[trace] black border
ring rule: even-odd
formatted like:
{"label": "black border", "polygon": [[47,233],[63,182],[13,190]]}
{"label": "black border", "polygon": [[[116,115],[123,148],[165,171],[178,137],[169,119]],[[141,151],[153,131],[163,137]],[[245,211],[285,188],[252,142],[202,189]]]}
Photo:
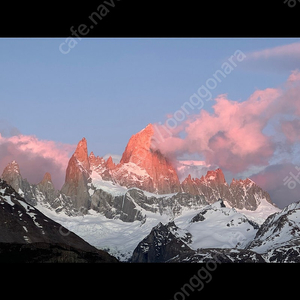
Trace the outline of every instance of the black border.
{"label": "black border", "polygon": [[[120,0],[107,16],[86,37],[283,37],[299,37],[299,18],[300,4],[293,8],[288,7],[282,0],[244,1],[194,1],[140,1]],[[17,285],[24,284],[28,292],[33,285],[36,292],[41,288],[42,295],[65,295],[69,298],[78,294],[102,297],[129,299],[171,299],[176,291],[196,273],[203,264],[190,265],[184,264],[161,264],[73,265],[1,265],[2,278]],[[102,1],[91,3],[70,2],[66,4],[51,2],[42,3],[33,2],[7,3],[1,11],[0,37],[70,37],[70,26],[77,26],[83,23]],[[298,266],[278,264],[221,264],[212,274],[213,278],[200,293],[195,293],[186,299],[201,299],[204,295],[211,297],[219,294],[223,297],[230,298],[248,296],[259,297],[266,293],[269,297],[283,291],[286,297],[289,289],[293,291],[298,285],[297,275],[292,275]],[[14,292],[19,291],[26,294],[24,290],[13,288]]]}
{"label": "black border", "polygon": [[[190,0],[180,1],[167,0],[163,1],[135,0],[113,0],[115,6],[86,37],[295,37],[299,36],[298,23],[300,8],[300,2],[293,9],[283,2],[292,0],[256,0],[248,1],[236,0],[232,1],[216,0],[194,1]],[[91,2],[87,1],[83,2],[57,2],[35,3],[23,2],[19,3],[9,2],[1,9],[0,32],[0,37],[70,37],[70,27],[79,25],[86,22],[90,14],[97,10],[98,5],[103,4],[103,0]]]}

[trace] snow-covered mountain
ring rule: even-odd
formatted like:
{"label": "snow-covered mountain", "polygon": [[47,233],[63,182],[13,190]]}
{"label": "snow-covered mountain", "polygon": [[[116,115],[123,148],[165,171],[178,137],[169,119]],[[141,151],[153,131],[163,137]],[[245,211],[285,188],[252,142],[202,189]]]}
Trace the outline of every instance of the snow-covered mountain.
{"label": "snow-covered mountain", "polygon": [[274,262],[300,262],[300,202],[289,204],[280,212],[270,215],[261,226],[253,240],[248,246],[247,248],[261,254],[264,257],[269,261]]}
{"label": "snow-covered mountain", "polygon": [[93,196],[95,202],[98,195],[95,191],[103,185],[104,189],[109,186],[123,187],[122,191],[132,188],[138,188],[144,191],[162,195],[181,192],[194,196],[202,196],[208,203],[212,203],[221,198],[232,207],[253,211],[257,210],[262,203],[267,202],[274,206],[267,192],[264,191],[250,179],[240,180],[233,179],[230,185],[226,182],[224,175],[221,169],[209,170],[205,176],[193,179],[190,175],[180,183],[175,169],[170,161],[166,158],[157,150],[151,149],[151,142],[154,132],[152,125],[150,123],[146,128],[131,137],[119,163],[115,164],[110,156],[106,161],[104,158],[97,156],[92,152],[88,155],[87,141],[84,137],[79,143],[75,151],[68,164],[65,183],[61,191],[64,195],[73,198],[74,209],[81,210],[90,210]]}
{"label": "snow-covered mountain", "polygon": [[[153,228],[149,235],[143,240],[139,244],[133,253],[132,262],[165,262],[175,259],[178,261],[180,256],[185,261],[193,257],[198,249],[237,249],[242,250],[251,242],[259,229],[259,225],[234,209],[226,207],[222,200],[203,207],[197,211],[190,211],[176,218],[171,222],[165,225],[159,224]],[[167,249],[171,247],[172,251]]]}
{"label": "snow-covered mountain", "polygon": [[[134,260],[131,256],[137,251],[139,243],[160,223],[162,227],[166,226],[176,238],[180,238],[191,251],[189,255],[193,261],[199,256],[199,249],[223,249],[226,242],[239,238],[235,243],[230,244],[229,248],[239,252],[238,258],[252,256],[252,249],[246,249],[256,236],[260,226],[270,214],[281,211],[271,201],[270,196],[250,179],[234,180],[228,185],[221,169],[210,170],[200,178],[193,178],[189,176],[180,182],[173,164],[157,150],[150,148],[153,135],[153,128],[151,124],[140,132],[132,136],[119,162],[115,163],[110,155],[105,159],[88,152],[87,142],[85,138],[80,141],[68,164],[64,186],[60,191],[54,189],[50,174],[46,173],[42,181],[37,184],[29,184],[21,175],[17,162],[10,163],[3,172],[2,177],[9,184],[29,203],[49,217],[75,233],[97,248],[105,249],[122,260]],[[176,232],[169,229],[177,227]],[[259,260],[260,255],[254,257]],[[180,260],[179,255],[176,260]]]}
{"label": "snow-covered mountain", "polygon": [[[130,262],[205,262],[210,260],[214,260],[219,263],[228,262],[265,262],[261,255],[253,251],[244,249],[244,244],[250,240],[258,228],[257,224],[250,222],[245,217],[234,211],[228,208],[224,210],[225,206],[221,200],[217,204],[210,205],[204,208],[192,218],[186,216],[180,220],[170,222],[166,224],[160,223],[152,229],[150,233],[136,246]],[[226,227],[222,222],[228,222]],[[209,216],[203,217],[207,212]],[[180,222],[181,227],[177,227]]]}

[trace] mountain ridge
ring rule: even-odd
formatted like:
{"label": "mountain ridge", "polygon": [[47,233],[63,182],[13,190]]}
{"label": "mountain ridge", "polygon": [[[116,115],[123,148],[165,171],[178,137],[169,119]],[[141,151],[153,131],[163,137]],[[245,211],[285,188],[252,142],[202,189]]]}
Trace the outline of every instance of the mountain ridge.
{"label": "mountain ridge", "polygon": [[[150,148],[154,132],[153,126],[149,124],[142,130],[131,137],[118,164],[114,163],[110,155],[106,161],[103,157],[95,156],[93,152],[88,153],[87,141],[84,137],[79,141],[75,151],[69,161],[66,171],[65,182],[60,191],[55,191],[49,174],[36,186],[39,192],[45,193],[44,181],[48,182],[47,187],[48,191],[47,198],[49,203],[60,202],[63,206],[62,199],[72,204],[77,211],[88,210],[91,206],[92,198],[95,188],[95,177],[97,185],[99,180],[128,188],[136,188],[160,195],[182,192],[193,196],[202,195],[208,203],[212,203],[221,198],[233,207],[255,211],[260,204],[262,199],[275,206],[272,202],[268,193],[264,191],[250,179],[240,180],[233,179],[229,185],[226,181],[222,169],[208,170],[206,175],[199,178],[192,178],[190,174],[180,183],[176,170],[168,160],[157,150]],[[17,190],[21,192],[26,191],[24,195],[26,199],[36,205],[36,188],[31,185],[21,176],[18,164],[14,161],[4,169],[2,177]],[[56,201],[57,197],[61,199]]]}
{"label": "mountain ridge", "polygon": [[[178,238],[178,231],[182,237],[183,231],[191,235],[190,242],[187,247],[197,244],[173,262],[183,259],[195,261],[200,257],[204,257],[208,252],[200,254],[196,247],[206,248],[210,246],[220,247],[223,240],[232,238],[232,234],[240,229],[246,239],[241,243],[237,243],[232,247],[238,247],[239,254],[233,257],[228,252],[226,261],[245,259],[251,261],[260,261],[261,257],[253,254],[252,249],[247,250],[242,248],[251,242],[260,225],[264,222],[267,217],[264,210],[269,214],[280,211],[271,201],[268,193],[264,191],[250,179],[239,180],[233,179],[229,185],[221,169],[209,170],[199,178],[193,178],[190,174],[180,183],[176,170],[170,161],[157,150],[151,149],[151,141],[153,134],[153,126],[149,124],[146,128],[131,137],[119,162],[115,164],[111,156],[104,158],[88,152],[87,140],[82,137],[69,161],[66,171],[65,182],[61,190],[55,190],[52,181],[51,174],[46,173],[41,181],[37,184],[29,184],[22,176],[17,162],[11,162],[3,172],[2,176],[20,192],[27,202],[39,209],[51,218],[64,225],[92,244],[103,249],[107,249],[119,259],[129,261],[139,242],[161,221],[162,230],[172,230],[171,238]],[[221,225],[215,229],[225,234],[208,234],[214,238],[209,238],[202,232],[200,228],[215,228],[215,223]],[[127,228],[132,235],[126,235],[123,228]],[[256,216],[259,216],[259,225],[256,224]],[[171,222],[175,222],[173,227],[168,225]],[[115,236],[114,240],[108,234]],[[173,258],[167,255],[171,262]],[[171,229],[176,225],[178,229]],[[123,241],[120,245],[117,240]]]}

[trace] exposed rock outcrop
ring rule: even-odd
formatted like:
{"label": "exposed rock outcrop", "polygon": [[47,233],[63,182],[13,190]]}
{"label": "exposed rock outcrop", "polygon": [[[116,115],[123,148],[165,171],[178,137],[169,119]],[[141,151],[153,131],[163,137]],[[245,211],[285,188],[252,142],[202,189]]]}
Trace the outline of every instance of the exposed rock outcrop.
{"label": "exposed rock outcrop", "polygon": [[255,211],[260,204],[260,201],[263,199],[269,203],[274,205],[271,201],[269,194],[256,185],[252,180],[248,178],[244,180],[235,180],[234,178],[228,186],[221,168],[214,171],[208,171],[207,174],[199,179],[197,178],[193,179],[190,175],[182,182],[181,186],[183,191],[193,195],[204,195],[207,202],[212,203],[221,198],[225,201],[227,201],[230,206],[240,209],[246,208],[244,209]]}
{"label": "exposed rock outcrop", "polygon": [[97,249],[86,242],[81,238],[75,234],[51,219],[47,217],[34,207],[28,203],[9,185],[4,181],[0,179],[0,262],[7,262],[118,262],[115,258],[103,251]]}
{"label": "exposed rock outcrop", "polygon": [[132,187],[137,187],[146,191],[162,194],[178,192],[180,191],[180,183],[176,171],[168,160],[157,150],[153,150],[151,147],[151,143],[154,133],[153,125],[149,124],[146,128],[131,137],[121,158],[120,162],[113,171],[113,176],[116,182],[129,188]]}
{"label": "exposed rock outcrop", "polygon": [[74,154],[72,156],[67,166],[65,182],[61,190],[62,193],[72,198],[75,209],[89,208],[90,196],[88,192],[88,186],[90,174],[91,173],[90,166],[89,157],[88,159],[87,143],[84,137],[78,144]]}

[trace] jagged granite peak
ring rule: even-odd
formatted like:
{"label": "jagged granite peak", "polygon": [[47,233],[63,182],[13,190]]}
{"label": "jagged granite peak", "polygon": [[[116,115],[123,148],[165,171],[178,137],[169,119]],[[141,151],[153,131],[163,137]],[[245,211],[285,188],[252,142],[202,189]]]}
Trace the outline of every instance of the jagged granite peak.
{"label": "jagged granite peak", "polygon": [[90,167],[88,154],[87,141],[85,137],[84,136],[80,142],[79,142],[75,151],[73,155],[81,164],[84,169],[89,170]]}
{"label": "jagged granite peak", "polygon": [[52,181],[51,174],[48,172],[46,172],[41,182],[39,183],[42,184],[46,184],[51,183],[52,185]]}
{"label": "jagged granite peak", "polygon": [[217,170],[212,170],[207,172],[206,177],[205,175],[204,180],[209,181],[213,181],[218,184],[225,184],[226,182],[225,177],[221,169],[219,168],[215,169]]}
{"label": "jagged granite peak", "polygon": [[65,182],[61,190],[62,193],[73,198],[74,202],[74,206],[76,209],[80,209],[83,207],[88,209],[89,207],[90,196],[88,192],[88,185],[90,174],[91,173],[89,160],[87,146],[87,142],[84,137],[78,144],[76,149],[69,161],[66,172]]}
{"label": "jagged granite peak", "polygon": [[5,168],[2,175],[3,177],[3,174],[8,173],[15,173],[19,175],[20,175],[20,169],[18,164],[14,159],[12,162],[8,163],[8,164]]}
{"label": "jagged granite peak", "polygon": [[227,183],[225,177],[221,169],[219,169],[208,171],[206,175],[201,177],[200,179],[196,178],[194,179],[189,175],[181,184],[182,191],[195,195],[197,194],[204,195],[207,202],[212,203],[220,198],[227,202],[231,206],[240,209],[245,209],[253,211],[256,210],[263,200],[276,207],[272,202],[268,193],[264,191],[250,179],[239,180],[233,179],[229,186]]}
{"label": "jagged granite peak", "polygon": [[132,162],[138,165],[142,164],[143,160],[143,159],[146,155],[147,152],[150,151],[151,145],[151,140],[154,134],[154,130],[152,124],[148,124],[146,127],[139,132],[135,134],[130,138],[120,161],[121,164]]}
{"label": "jagged granite peak", "polygon": [[115,163],[113,161],[111,156],[109,156],[105,164],[106,168],[109,168],[107,169],[111,170],[115,168]]}
{"label": "jagged granite peak", "polygon": [[103,169],[105,164],[105,160],[101,157],[97,156],[96,157],[92,151],[88,157],[90,168],[93,172],[94,170],[98,173],[100,174],[102,169]]}
{"label": "jagged granite peak", "polygon": [[131,137],[126,147],[119,164],[115,168],[112,173],[114,178],[118,183],[127,187],[137,187],[150,192],[155,192],[160,194],[171,193],[180,191],[180,183],[176,171],[170,162],[159,150],[155,150],[151,148],[151,142],[153,137],[154,131],[152,124],[149,124],[147,127]]}
{"label": "jagged granite peak", "polygon": [[22,191],[22,177],[20,171],[20,169],[18,164],[15,160],[11,162],[4,168],[1,178],[7,182],[10,185],[17,191],[19,192],[20,188]]}
{"label": "jagged granite peak", "polygon": [[46,172],[41,182],[38,183],[36,187],[42,194],[43,192],[43,196],[45,196],[48,202],[52,202],[57,196],[58,198],[58,191],[56,191],[52,182],[51,175],[50,173]]}
{"label": "jagged granite peak", "polygon": [[94,170],[98,175],[100,175],[102,179],[107,181],[112,179],[111,175],[110,170],[114,168],[114,163],[112,162],[113,165],[110,164],[110,160],[108,164],[103,157],[95,156],[93,152],[91,152],[89,156],[90,169],[93,173]]}

